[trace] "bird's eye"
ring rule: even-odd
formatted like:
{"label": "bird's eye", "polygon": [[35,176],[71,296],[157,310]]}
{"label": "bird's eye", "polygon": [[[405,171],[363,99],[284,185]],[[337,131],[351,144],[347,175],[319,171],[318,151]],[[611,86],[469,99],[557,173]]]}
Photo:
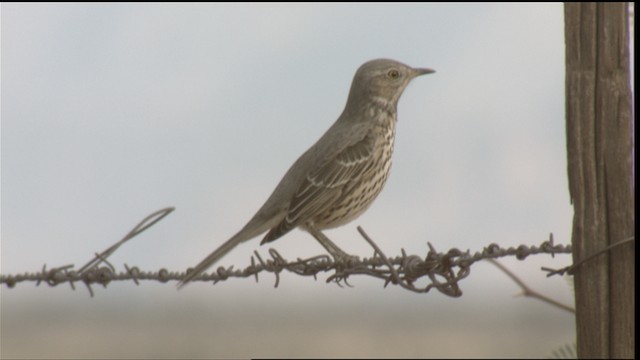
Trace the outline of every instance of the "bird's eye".
{"label": "bird's eye", "polygon": [[388,71],[387,76],[392,79],[397,79],[400,75],[399,71],[395,69],[391,69],[393,70]]}

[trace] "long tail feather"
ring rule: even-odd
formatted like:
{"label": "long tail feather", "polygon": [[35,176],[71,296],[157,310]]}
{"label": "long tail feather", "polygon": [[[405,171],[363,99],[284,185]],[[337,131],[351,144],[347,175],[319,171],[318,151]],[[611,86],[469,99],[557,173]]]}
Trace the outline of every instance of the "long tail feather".
{"label": "long tail feather", "polygon": [[247,240],[245,235],[242,231],[228,240],[209,255],[203,260],[177,284],[179,290],[182,288],[188,283],[192,280],[200,275],[215,263],[223,257],[239,244],[243,241]]}

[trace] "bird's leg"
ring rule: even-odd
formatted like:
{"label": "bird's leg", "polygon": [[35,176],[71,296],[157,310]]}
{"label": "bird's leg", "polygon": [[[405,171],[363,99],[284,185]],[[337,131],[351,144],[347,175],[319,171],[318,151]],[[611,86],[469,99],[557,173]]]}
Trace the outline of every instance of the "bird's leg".
{"label": "bird's leg", "polygon": [[341,249],[336,245],[318,229],[315,225],[311,223],[305,224],[305,228],[325,249],[331,254],[335,261],[347,261],[350,259],[357,259],[357,257],[348,254]]}

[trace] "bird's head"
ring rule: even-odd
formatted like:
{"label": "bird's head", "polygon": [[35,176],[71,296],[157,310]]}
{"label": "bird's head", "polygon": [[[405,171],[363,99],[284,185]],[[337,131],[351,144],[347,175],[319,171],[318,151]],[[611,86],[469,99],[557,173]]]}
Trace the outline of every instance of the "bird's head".
{"label": "bird's head", "polygon": [[426,68],[413,68],[399,62],[388,59],[376,59],[367,62],[360,66],[354,77],[349,97],[349,101],[354,101],[358,103],[362,101],[370,101],[374,99],[377,101],[384,101],[395,106],[400,96],[410,81],[418,76],[435,72],[434,70]]}

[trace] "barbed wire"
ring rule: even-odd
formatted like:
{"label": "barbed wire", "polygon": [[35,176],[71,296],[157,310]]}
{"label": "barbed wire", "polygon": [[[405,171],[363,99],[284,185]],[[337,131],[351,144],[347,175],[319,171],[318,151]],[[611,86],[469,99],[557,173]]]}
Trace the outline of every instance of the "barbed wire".
{"label": "barbed wire", "polygon": [[[474,253],[453,248],[444,253],[437,251],[431,243],[427,243],[429,250],[425,256],[409,255],[402,248],[400,256],[388,257],[362,228],[358,227],[359,232],[363,238],[374,250],[373,256],[369,258],[352,257],[346,260],[335,260],[327,255],[320,255],[304,259],[299,258],[293,261],[285,259],[279,252],[272,248],[268,250],[269,258],[264,259],[256,250],[251,258],[251,264],[243,269],[234,270],[234,266],[217,268],[214,272],[200,275],[192,280],[216,283],[233,278],[255,277],[258,282],[260,273],[271,273],[275,275],[275,288],[279,285],[281,273],[285,271],[302,276],[312,276],[317,280],[317,275],[323,272],[333,272],[325,282],[351,286],[347,281],[351,276],[360,275],[370,276],[382,280],[385,287],[391,284],[416,293],[426,293],[434,289],[448,296],[457,297],[463,295],[458,283],[470,274],[472,264],[481,260],[514,256],[521,261],[531,255],[544,254],[571,254],[571,246],[554,244],[553,234],[538,246],[523,245],[505,248],[493,243]],[[157,271],[142,271],[136,266],[130,267],[124,263],[125,271],[119,271],[106,259],[111,255],[123,244],[158,222],[176,209],[169,207],[155,212],[145,218],[122,239],[95,257],[78,270],[74,270],[74,264],[48,269],[45,264],[40,271],[14,275],[0,275],[0,285],[4,284],[11,288],[22,282],[36,282],[36,286],[42,283],[52,286],[68,283],[75,290],[75,283],[84,283],[91,296],[95,296],[91,285],[99,284],[105,286],[114,281],[133,281],[138,285],[142,280],[163,282],[178,281],[185,277],[185,272],[170,271],[164,268]],[[549,276],[562,273],[567,270],[556,270],[543,268]]]}

